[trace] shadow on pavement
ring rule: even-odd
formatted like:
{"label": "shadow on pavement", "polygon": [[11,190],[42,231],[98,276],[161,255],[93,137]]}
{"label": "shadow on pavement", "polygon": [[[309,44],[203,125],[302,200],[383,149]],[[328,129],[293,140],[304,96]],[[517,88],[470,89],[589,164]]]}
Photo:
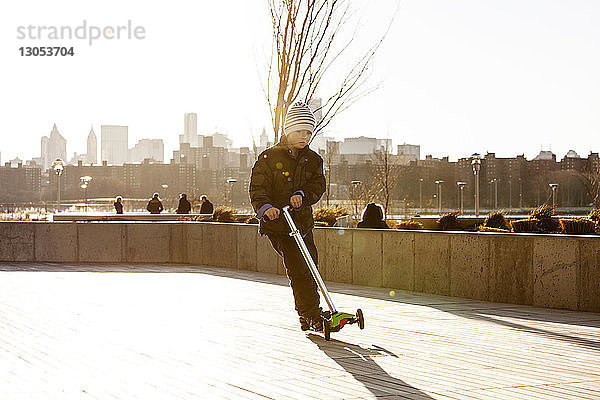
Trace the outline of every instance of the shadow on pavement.
{"label": "shadow on pavement", "polygon": [[[382,368],[377,363],[375,359],[385,357],[397,357],[396,355],[380,347],[367,348],[334,339],[328,342],[321,336],[309,333],[308,337],[318,348],[350,374],[376,397],[406,399],[433,399],[433,398],[410,385],[400,379],[391,376]],[[340,388],[343,388],[342,394],[346,393],[352,386],[345,382],[339,382]]]}
{"label": "shadow on pavement", "polygon": [[[559,310],[551,310],[529,306],[484,302],[484,301],[398,290],[393,297],[389,295],[389,289],[368,287],[326,282],[329,290],[334,293],[427,307],[469,319],[486,321],[526,332],[533,333],[564,341],[595,350],[600,350],[600,343],[595,340],[527,325],[518,321],[535,321],[585,327],[600,328],[600,314],[593,313]],[[233,269],[175,264],[138,264],[96,263],[92,264],[78,263],[50,263],[0,262],[0,272],[86,272],[109,273],[196,273],[284,286],[290,286],[286,276]]]}

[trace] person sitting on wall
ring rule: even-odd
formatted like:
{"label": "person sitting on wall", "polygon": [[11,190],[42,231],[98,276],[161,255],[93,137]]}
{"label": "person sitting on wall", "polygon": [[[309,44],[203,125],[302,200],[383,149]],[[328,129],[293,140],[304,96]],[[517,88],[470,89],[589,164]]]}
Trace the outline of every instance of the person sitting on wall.
{"label": "person sitting on wall", "polygon": [[161,214],[159,213],[163,211],[163,205],[159,197],[158,193],[154,193],[153,198],[148,202],[147,209],[151,214]]}
{"label": "person sitting on wall", "polygon": [[122,198],[121,196],[117,196],[114,203],[114,207],[116,212],[116,214],[123,214],[123,207]]}
{"label": "person sitting on wall", "polygon": [[201,197],[202,203],[200,211],[200,214],[213,214],[214,208],[212,203],[208,200],[206,195],[202,195]]}
{"label": "person sitting on wall", "polygon": [[187,201],[187,196],[185,193],[181,193],[183,194],[180,194],[180,198],[177,210],[176,211],[177,214],[189,214],[191,210],[191,204],[188,199]]}
{"label": "person sitting on wall", "polygon": [[374,203],[369,203],[363,211],[361,219],[363,219],[358,223],[357,228],[385,229],[390,229],[384,219],[383,209],[381,205]]}

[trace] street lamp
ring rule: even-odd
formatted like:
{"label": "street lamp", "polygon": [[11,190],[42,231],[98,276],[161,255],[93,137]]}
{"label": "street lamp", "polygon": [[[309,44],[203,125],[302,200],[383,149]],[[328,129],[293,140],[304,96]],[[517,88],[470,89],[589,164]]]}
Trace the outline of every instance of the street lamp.
{"label": "street lamp", "polygon": [[519,186],[519,208],[522,209],[523,207],[523,203],[522,178],[520,177],[518,178]]}
{"label": "street lamp", "polygon": [[491,184],[494,184],[494,210],[497,210],[498,208],[498,195],[497,191],[498,187],[498,179],[495,178],[490,181]]}
{"label": "street lamp", "polygon": [[229,185],[229,202],[233,207],[233,186],[237,181],[237,179],[231,178],[227,179],[227,181]]}
{"label": "street lamp", "polygon": [[355,204],[355,215],[358,215],[358,198],[356,195],[356,191],[358,186],[362,184],[363,183],[359,180],[353,180],[351,181],[352,187],[352,196],[354,200]]}
{"label": "street lamp", "polygon": [[161,186],[163,190],[163,195],[165,202],[167,198],[167,194],[168,184],[162,184]]}
{"label": "street lamp", "polygon": [[422,212],[422,186],[423,180],[421,177],[419,180],[419,211]]}
{"label": "street lamp", "polygon": [[438,213],[441,217],[442,211],[442,189],[441,191],[442,183],[445,181],[441,180],[436,180],[435,183],[437,185],[438,199]]}
{"label": "street lamp", "polygon": [[89,176],[83,176],[79,178],[81,183],[80,187],[84,190],[85,208],[85,209],[87,213],[88,209],[87,188],[93,177]]}
{"label": "street lamp", "polygon": [[472,162],[471,162],[473,170],[475,183],[475,216],[478,217],[479,215],[479,175],[481,163],[480,155],[475,152],[472,156]]}
{"label": "street lamp", "polygon": [[466,184],[466,182],[457,182],[457,184],[460,190],[460,213],[463,214],[464,208],[464,203],[463,190]]}
{"label": "street lamp", "polygon": [[52,164],[52,168],[56,174],[57,176],[57,212],[61,211],[60,210],[61,200],[61,191],[60,178],[64,170],[65,164],[63,160],[59,158],[57,158]]}
{"label": "street lamp", "polygon": [[556,203],[556,192],[558,188],[559,184],[555,183],[550,183],[549,186],[551,187],[552,191],[552,205],[555,205]]}

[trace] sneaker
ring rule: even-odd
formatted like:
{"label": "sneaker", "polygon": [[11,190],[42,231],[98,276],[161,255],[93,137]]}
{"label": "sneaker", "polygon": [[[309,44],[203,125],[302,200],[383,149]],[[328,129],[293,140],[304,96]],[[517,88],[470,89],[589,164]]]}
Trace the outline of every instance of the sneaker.
{"label": "sneaker", "polygon": [[323,320],[321,316],[320,316],[313,318],[309,318],[308,321],[311,329],[317,332],[322,332],[323,330]]}
{"label": "sneaker", "polygon": [[310,329],[310,325],[306,317],[304,316],[299,316],[299,320],[301,329],[302,331],[306,331]]}
{"label": "sneaker", "polygon": [[311,330],[319,332],[323,330],[323,317],[321,312],[311,315],[305,315],[299,316],[299,320],[301,329],[303,331]]}

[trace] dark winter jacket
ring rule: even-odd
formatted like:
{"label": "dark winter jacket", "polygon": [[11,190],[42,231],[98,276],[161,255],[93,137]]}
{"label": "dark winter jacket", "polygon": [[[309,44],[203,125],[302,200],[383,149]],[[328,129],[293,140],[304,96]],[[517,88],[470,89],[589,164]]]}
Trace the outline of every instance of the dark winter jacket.
{"label": "dark winter jacket", "polygon": [[152,198],[148,203],[147,208],[148,211],[153,214],[159,214],[162,210],[163,212],[163,206],[161,201],[160,200],[156,198]]}
{"label": "dark winter jacket", "polygon": [[115,209],[117,214],[123,214],[123,204],[118,202],[114,202],[114,207]]}
{"label": "dark winter jacket", "polygon": [[311,206],[317,202],[325,191],[325,178],[323,172],[323,161],[321,157],[307,146],[299,151],[296,157],[291,154],[284,137],[278,144],[262,152],[253,166],[249,191],[251,203],[260,221],[260,234],[278,233],[282,234],[289,233],[289,228],[282,214],[278,219],[272,221],[262,217],[265,211],[271,206],[275,207],[281,210],[284,206],[289,205],[290,197],[295,194],[303,195],[302,206],[291,214],[299,230],[304,234],[310,230],[314,224]]}
{"label": "dark winter jacket", "polygon": [[207,200],[201,204],[200,214],[213,214],[213,204],[208,200]]}
{"label": "dark winter jacket", "polygon": [[362,220],[364,221],[360,221],[357,225],[357,228],[361,228],[380,229],[389,229],[389,227],[385,221],[381,220]]}
{"label": "dark winter jacket", "polygon": [[177,210],[176,211],[177,214],[189,214],[191,210],[191,203],[185,198],[180,198]]}
{"label": "dark winter jacket", "polygon": [[383,229],[390,229],[384,219],[384,215],[383,210],[381,206],[375,203],[369,203],[366,207],[364,211],[362,216],[362,220],[357,224],[357,228]]}

